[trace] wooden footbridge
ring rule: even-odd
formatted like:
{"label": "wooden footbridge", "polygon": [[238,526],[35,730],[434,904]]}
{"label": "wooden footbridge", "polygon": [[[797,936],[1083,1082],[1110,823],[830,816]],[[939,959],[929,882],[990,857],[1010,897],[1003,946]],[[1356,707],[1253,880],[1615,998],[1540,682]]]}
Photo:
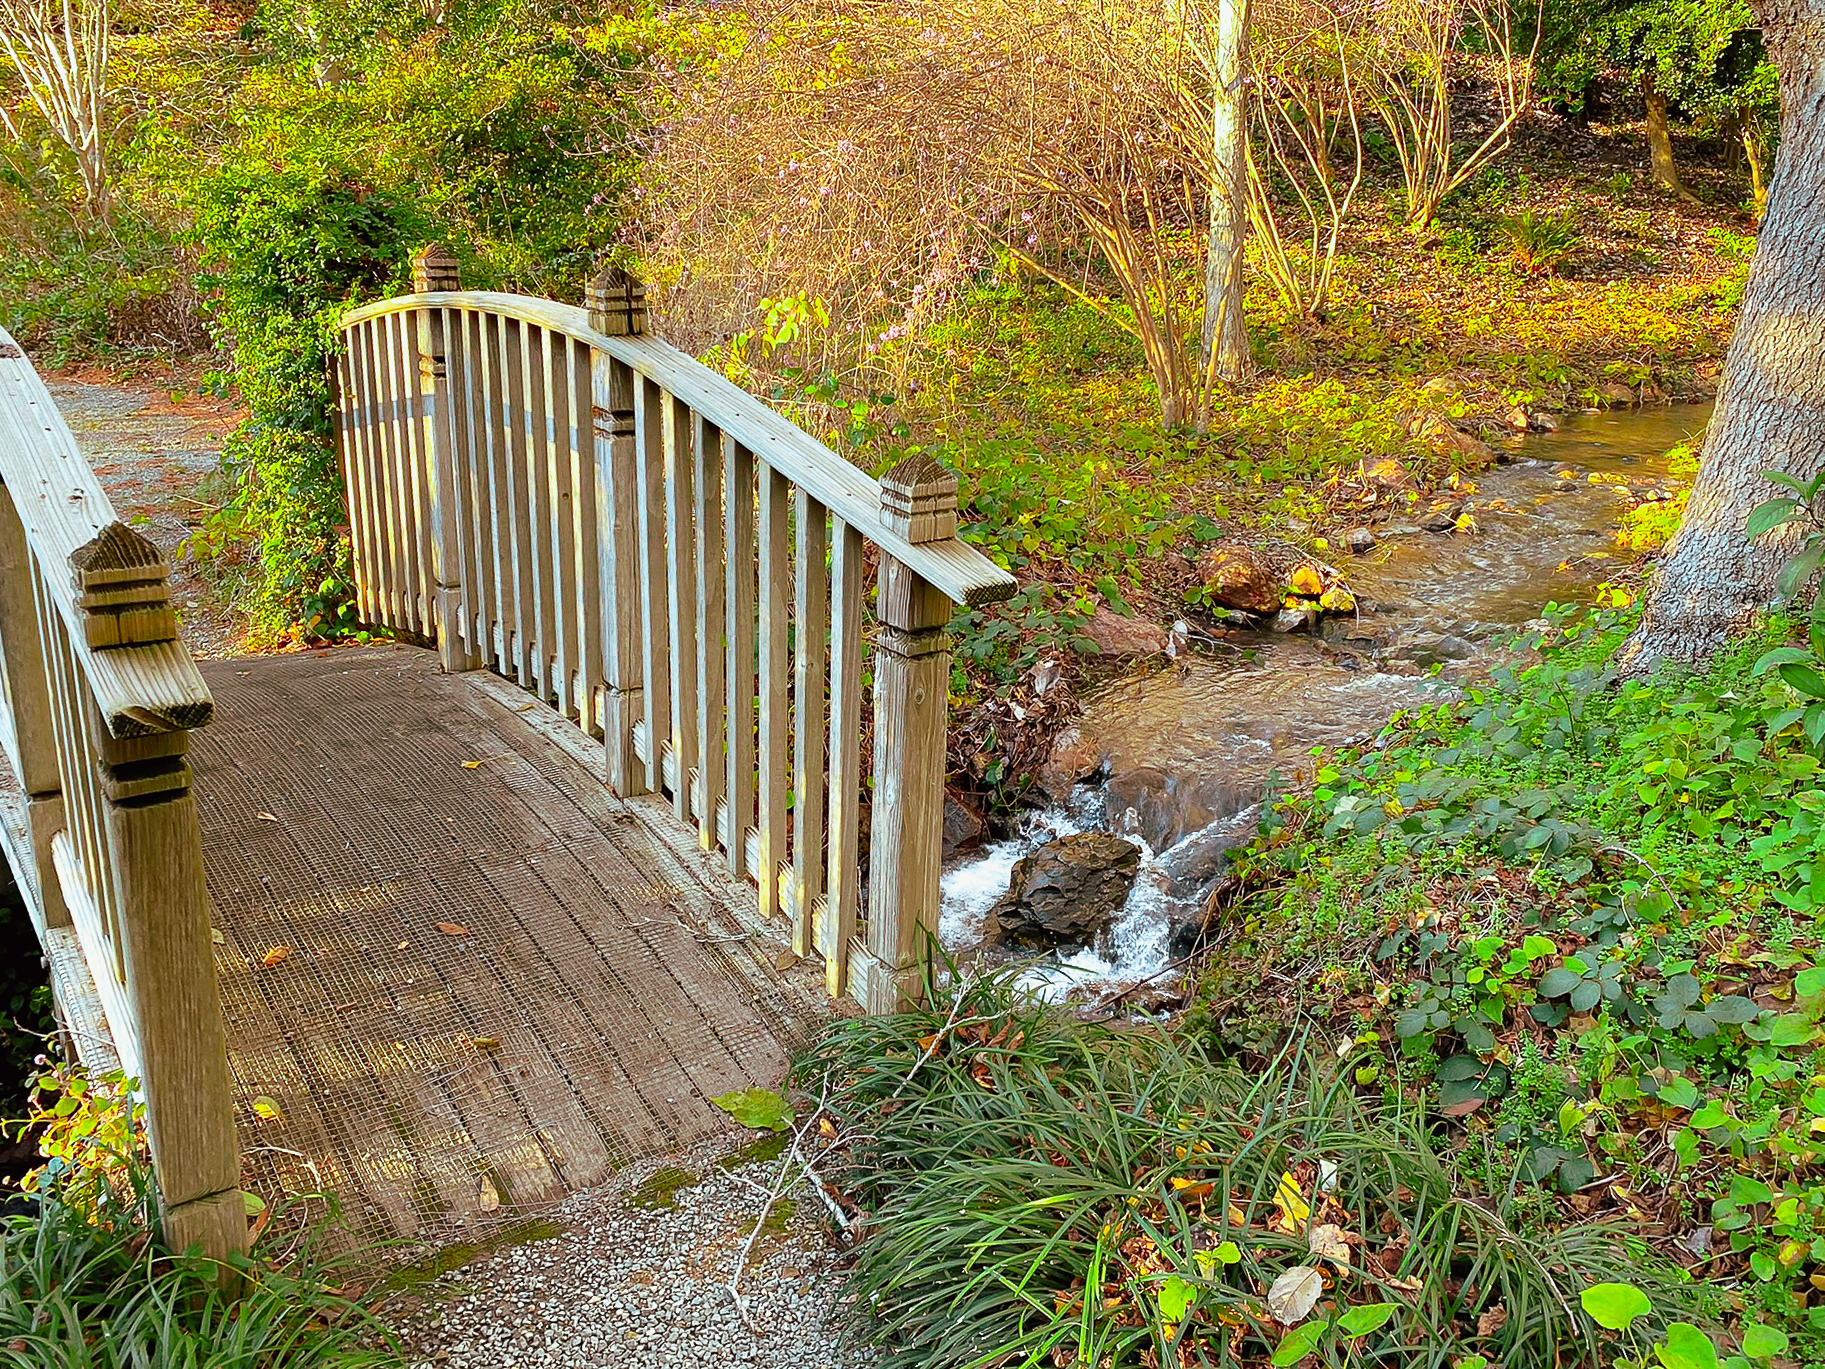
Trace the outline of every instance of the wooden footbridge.
{"label": "wooden footbridge", "polygon": [[459,289],[453,260],[430,248],[416,258],[415,293],[350,313],[338,364],[339,438],[360,618],[386,640],[369,646],[196,663],[182,644],[160,552],[120,522],[22,351],[0,331],[0,652],[5,709],[1,831],[51,966],[62,1028],[86,1060],[138,1079],[168,1240],[220,1254],[247,1245],[249,1192],[333,1194],[363,1232],[444,1240],[603,1180],[630,1159],[673,1149],[726,1125],[710,1098],[780,1076],[789,1039],[834,998],[889,1011],[919,990],[936,925],[951,609],[1007,596],[1014,582],[957,537],[956,481],[927,460],[907,462],[875,481],[708,368],[644,333],[641,287],[617,272],[597,278],[586,307]]}

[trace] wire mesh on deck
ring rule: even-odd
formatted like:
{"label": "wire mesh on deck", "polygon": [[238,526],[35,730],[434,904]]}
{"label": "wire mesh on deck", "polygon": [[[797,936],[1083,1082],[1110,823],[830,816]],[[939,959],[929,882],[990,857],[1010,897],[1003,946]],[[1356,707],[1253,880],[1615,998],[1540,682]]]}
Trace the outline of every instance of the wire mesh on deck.
{"label": "wire mesh on deck", "polygon": [[382,647],[204,663],[218,706],[217,723],[196,735],[194,754],[223,1000],[252,1184],[270,1200],[283,1192],[332,1192],[361,1235],[448,1238],[501,1214],[534,1208],[603,1180],[628,1160],[685,1145],[728,1124],[707,1099],[728,1090],[777,1080],[786,1057],[763,1009],[764,974],[697,938],[684,912],[691,867],[660,848],[592,776],[510,709],[440,671],[430,652]]}

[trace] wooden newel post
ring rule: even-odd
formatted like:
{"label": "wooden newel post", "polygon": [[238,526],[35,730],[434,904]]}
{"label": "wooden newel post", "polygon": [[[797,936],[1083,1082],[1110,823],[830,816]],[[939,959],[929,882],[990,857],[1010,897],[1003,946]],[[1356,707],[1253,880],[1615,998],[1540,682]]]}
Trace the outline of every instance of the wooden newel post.
{"label": "wooden newel post", "polygon": [[[874,1013],[899,1011],[922,994],[938,927],[950,650],[945,631],[953,606],[945,594],[883,550],[879,570],[873,675],[875,737],[868,918],[865,954],[852,956],[851,972],[864,1007]],[[901,462],[881,477],[882,520],[913,544],[951,539],[957,528],[957,478],[923,454]]]}
{"label": "wooden newel post", "polygon": [[[439,653],[444,670],[454,673],[481,668],[482,654],[468,642],[476,628],[467,619],[462,571],[461,500],[457,494],[458,466],[455,450],[455,421],[447,346],[449,335],[445,309],[433,307],[418,312],[419,383],[422,412],[421,458],[430,493],[432,578],[436,603],[428,608],[435,613]],[[414,293],[457,292],[461,287],[458,260],[436,243],[416,251],[412,259]]]}
{"label": "wooden newel post", "polygon": [[218,992],[200,835],[185,753],[189,733],[180,731],[128,739],[114,739],[99,729],[109,862],[115,874],[128,993],[138,1026],[141,1082],[165,1239],[177,1251],[196,1246],[215,1259],[248,1249],[248,1232],[225,1036]]}
{"label": "wooden newel post", "polygon": [[[603,611],[604,677],[608,702],[603,720],[607,783],[621,796],[645,793],[656,787],[657,757],[650,773],[634,751],[633,723],[644,715],[644,673],[640,634],[638,499],[634,375],[631,367],[598,348],[591,353],[592,402],[595,444],[599,573]],[[641,336],[645,328],[645,286],[628,273],[610,266],[588,282],[586,300],[591,329],[613,337]]]}

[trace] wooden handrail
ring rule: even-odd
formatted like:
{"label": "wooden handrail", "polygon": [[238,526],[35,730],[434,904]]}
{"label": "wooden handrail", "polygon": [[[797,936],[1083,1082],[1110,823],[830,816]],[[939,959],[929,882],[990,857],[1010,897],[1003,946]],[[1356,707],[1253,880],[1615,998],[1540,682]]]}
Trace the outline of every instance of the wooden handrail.
{"label": "wooden handrail", "polygon": [[179,634],[165,559],[144,536],[122,524],[23,350],[0,328],[0,724],[12,785],[0,786],[0,834],[59,987],[59,1017],[87,1060],[105,1015],[114,1057],[139,1084],[167,1241],[180,1250],[196,1245],[217,1258],[247,1248],[247,1227],[224,1029],[219,1005],[200,837],[186,756],[189,730],[211,721],[213,701]]}
{"label": "wooden handrail", "polygon": [[[516,679],[605,741],[605,780],[621,795],[660,793],[737,878],[753,879],[762,916],[784,915],[797,953],[822,955],[830,994],[850,994],[873,1011],[893,1010],[921,991],[937,924],[952,604],[981,605],[1011,596],[1017,582],[957,536],[957,477],[921,456],[875,480],[712,369],[644,334],[644,289],[613,270],[591,282],[587,309],[517,295],[457,290],[455,260],[433,246],[414,258],[414,294],[353,310],[343,319],[339,420],[360,611],[368,624],[435,641],[449,670],[487,667]],[[866,881],[862,850],[865,651],[873,649],[873,795]],[[867,543],[878,551],[875,633],[865,639],[864,562]]]}
{"label": "wooden handrail", "polygon": [[1018,583],[975,548],[954,537],[915,545],[881,515],[879,482],[849,463],[760,400],[684,352],[652,336],[613,336],[590,327],[588,309],[533,297],[496,292],[434,291],[375,302],[347,313],[340,324],[345,330],[368,320],[436,308],[469,309],[549,329],[618,360],[702,414],[713,417],[723,433],[746,445],[759,459],[816,498],[842,520],[963,606],[983,606],[1013,596]]}
{"label": "wooden handrail", "polygon": [[10,492],[34,560],[47,570],[47,588],[76,649],[111,735],[122,738],[206,725],[213,717],[213,701],[191,657],[178,640],[177,617],[169,602],[167,569],[160,555],[143,536],[120,524],[107,495],[82,456],[43,383],[10,334],[0,328],[0,431],[12,436],[0,449],[0,478]]}

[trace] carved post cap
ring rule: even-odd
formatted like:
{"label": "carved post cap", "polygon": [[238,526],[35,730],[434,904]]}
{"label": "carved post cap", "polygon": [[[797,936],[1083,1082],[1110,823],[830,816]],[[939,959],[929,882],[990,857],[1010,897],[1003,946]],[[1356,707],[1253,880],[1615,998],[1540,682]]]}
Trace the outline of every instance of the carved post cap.
{"label": "carved post cap", "polygon": [[958,524],[958,477],[927,455],[919,454],[902,460],[881,477],[881,508],[886,524],[914,544],[946,539],[955,536]]}
{"label": "carved post cap", "polygon": [[646,330],[646,286],[623,268],[609,266],[591,279],[586,288],[586,302],[591,328],[611,336],[642,336]]}
{"label": "carved post cap", "polygon": [[431,242],[412,255],[414,293],[457,291],[461,289],[459,262],[456,257],[439,244]]}

